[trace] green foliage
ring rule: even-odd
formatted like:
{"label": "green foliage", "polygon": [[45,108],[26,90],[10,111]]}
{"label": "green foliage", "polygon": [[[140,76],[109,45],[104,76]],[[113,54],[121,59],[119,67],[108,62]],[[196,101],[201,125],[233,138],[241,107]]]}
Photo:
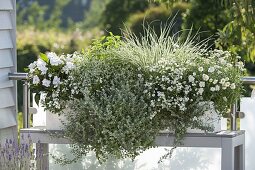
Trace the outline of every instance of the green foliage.
{"label": "green foliage", "polygon": [[127,19],[130,14],[137,12],[141,12],[145,10],[148,6],[149,5],[148,1],[144,0],[111,0],[107,5],[105,8],[105,9],[102,14],[102,18],[101,22],[103,23],[103,27],[106,31],[111,32],[116,35],[120,35],[121,34],[121,30],[119,29],[123,28],[123,24]]}
{"label": "green foliage", "polygon": [[90,9],[87,11],[85,11],[85,19],[83,23],[81,23],[81,24],[83,28],[87,28],[102,27],[102,20],[103,12],[104,12],[107,5],[110,1],[111,0],[92,0],[91,2]]}
{"label": "green foliage", "polygon": [[192,26],[192,29],[195,35],[199,30],[200,34],[199,35],[201,40],[207,39],[207,38],[211,37],[211,40],[209,41],[209,45],[214,45],[215,38],[216,40],[217,38],[217,34],[218,30],[224,28],[225,25],[230,21],[229,12],[223,7],[219,4],[214,2],[216,1],[214,0],[207,0],[205,4],[205,0],[194,0],[190,2],[191,7],[184,16],[184,23],[183,28],[186,29],[190,29]]}
{"label": "green foliage", "polygon": [[64,7],[71,1],[69,0],[55,0],[55,2],[53,8],[51,9],[51,13],[48,18],[46,16],[49,11],[49,6],[45,5],[41,5],[38,1],[34,1],[30,3],[28,3],[29,5],[25,7],[22,6],[22,4],[17,3],[17,9],[18,13],[17,18],[17,25],[22,28],[28,26],[32,26],[39,30],[46,30],[49,28],[54,29],[52,28],[59,29],[62,21],[61,19],[61,15]]}
{"label": "green foliage", "polygon": [[160,6],[153,6],[147,9],[146,11],[142,12],[136,13],[130,16],[126,23],[126,25],[131,31],[132,32],[138,36],[143,34],[144,32],[144,27],[149,27],[153,28],[157,35],[160,35],[162,26],[163,26],[170,23],[168,22],[174,19],[175,24],[173,30],[173,34],[176,33],[181,30],[182,20],[182,15],[189,7],[189,5],[184,3],[177,3],[179,4],[175,4],[172,8],[166,8],[168,7],[162,5]]}
{"label": "green foliage", "polygon": [[[216,42],[216,44],[219,48],[226,49],[237,55],[239,55],[243,57],[243,59],[249,62],[250,61],[254,62],[255,60],[255,21],[254,16],[255,12],[254,7],[255,9],[255,3],[253,0],[253,4],[251,4],[247,6],[247,1],[237,1],[230,10],[233,21],[227,24],[223,29],[219,31],[219,38]],[[253,68],[254,70],[254,65]]]}

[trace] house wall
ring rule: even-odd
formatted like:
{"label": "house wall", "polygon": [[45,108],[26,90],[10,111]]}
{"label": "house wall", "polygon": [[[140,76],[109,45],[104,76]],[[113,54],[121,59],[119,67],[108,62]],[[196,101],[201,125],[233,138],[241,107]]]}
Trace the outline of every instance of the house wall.
{"label": "house wall", "polygon": [[0,0],[0,142],[6,141],[6,138],[15,138],[17,131],[16,124],[17,126],[17,120],[16,118],[17,112],[16,105],[17,107],[16,94],[17,96],[16,89],[16,82],[8,79],[8,73],[16,71],[16,0]]}

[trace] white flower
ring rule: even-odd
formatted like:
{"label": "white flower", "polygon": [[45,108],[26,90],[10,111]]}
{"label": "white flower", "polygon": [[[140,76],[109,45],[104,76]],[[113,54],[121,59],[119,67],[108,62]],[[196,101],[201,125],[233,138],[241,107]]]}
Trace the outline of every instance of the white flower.
{"label": "white flower", "polygon": [[218,82],[218,80],[214,80],[213,83],[213,84],[217,84]]}
{"label": "white flower", "polygon": [[66,64],[62,69],[67,75],[69,71],[74,69],[75,67],[75,65],[71,62],[66,62]]}
{"label": "white flower", "polygon": [[48,69],[46,66],[46,64],[43,60],[39,58],[36,63],[36,64],[38,68],[41,72],[42,75],[46,74],[46,73]]}
{"label": "white flower", "polygon": [[236,87],[235,83],[232,83],[230,86],[231,89],[235,89]]}
{"label": "white flower", "polygon": [[224,84],[225,83],[225,79],[223,77],[220,81],[220,84]]}
{"label": "white flower", "polygon": [[199,67],[198,70],[198,71],[202,72],[203,71],[203,67]]}
{"label": "white flower", "polygon": [[51,52],[47,54],[48,57],[51,65],[56,66],[57,66],[63,63],[63,62],[56,54],[56,53]]}
{"label": "white flower", "polygon": [[50,80],[45,79],[42,81],[42,85],[46,87],[49,87],[51,82]]}
{"label": "white flower", "polygon": [[189,75],[188,80],[189,78],[189,82],[194,82],[195,78],[191,75]]}
{"label": "white flower", "polygon": [[39,77],[36,75],[33,77],[33,84],[38,84],[40,81]]}
{"label": "white flower", "polygon": [[208,81],[209,80],[209,76],[205,74],[203,74],[203,79],[204,81]]}
{"label": "white flower", "polygon": [[219,91],[220,90],[220,86],[218,85],[216,85],[215,88],[216,91]]}
{"label": "white flower", "polygon": [[215,87],[211,87],[210,90],[210,91],[214,92],[216,90]]}
{"label": "white flower", "polygon": [[203,94],[204,90],[203,88],[199,88],[198,92],[201,96]]}
{"label": "white flower", "polygon": [[226,103],[227,102],[227,98],[225,97],[223,97],[223,99]]}
{"label": "white flower", "polygon": [[205,81],[204,83],[203,81],[199,83],[199,87],[205,87]]}
{"label": "white flower", "polygon": [[34,62],[30,64],[29,63],[28,69],[29,67],[29,71],[30,73],[34,72],[36,65],[36,61]]}
{"label": "white flower", "polygon": [[209,73],[211,73],[215,71],[215,68],[214,67],[210,67],[208,70]]}
{"label": "white flower", "polygon": [[56,76],[54,76],[53,80],[52,84],[53,82],[53,85],[57,85],[60,84],[60,78]]}
{"label": "white flower", "polygon": [[230,82],[225,82],[223,86],[228,87],[230,86]]}

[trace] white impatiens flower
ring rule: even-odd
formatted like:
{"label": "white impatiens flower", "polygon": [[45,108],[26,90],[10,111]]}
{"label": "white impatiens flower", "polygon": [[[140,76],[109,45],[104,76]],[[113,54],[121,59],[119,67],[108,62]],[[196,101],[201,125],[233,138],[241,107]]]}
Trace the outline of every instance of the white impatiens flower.
{"label": "white impatiens flower", "polygon": [[45,79],[42,81],[42,85],[46,87],[49,87],[51,82],[50,80]]}
{"label": "white impatiens flower", "polygon": [[199,83],[199,87],[202,87],[200,88],[205,87],[205,81],[204,83],[203,81]]}
{"label": "white impatiens flower", "polygon": [[232,83],[230,86],[231,89],[235,89],[236,87],[235,83]]}
{"label": "white impatiens flower", "polygon": [[54,76],[53,81],[52,80],[53,85],[57,85],[60,84],[60,78],[56,76]]}
{"label": "white impatiens flower", "polygon": [[34,72],[34,71],[36,67],[36,61],[34,62],[30,64],[29,63],[28,69],[29,67],[29,71],[30,73]]}
{"label": "white impatiens flower", "polygon": [[211,73],[215,71],[215,68],[214,67],[210,67],[208,70],[209,73]]}
{"label": "white impatiens flower", "polygon": [[33,78],[33,84],[35,84],[35,85],[40,83],[40,80],[38,76],[36,74]]}
{"label": "white impatiens flower", "polygon": [[37,67],[41,72],[42,75],[45,75],[47,72],[48,68],[46,66],[46,62],[45,62],[41,59],[39,58],[36,63]]}
{"label": "white impatiens flower", "polygon": [[198,70],[198,71],[202,72],[203,71],[203,67],[199,67]]}
{"label": "white impatiens flower", "polygon": [[57,53],[51,52],[47,54],[48,57],[51,65],[56,66],[61,65],[59,64],[63,64],[63,61],[55,54]]}
{"label": "white impatiens flower", "polygon": [[188,80],[189,78],[189,82],[194,82],[195,78],[191,75],[189,75]]}
{"label": "white impatiens flower", "polygon": [[209,80],[209,76],[205,74],[203,74],[202,77],[204,81],[208,81]]}

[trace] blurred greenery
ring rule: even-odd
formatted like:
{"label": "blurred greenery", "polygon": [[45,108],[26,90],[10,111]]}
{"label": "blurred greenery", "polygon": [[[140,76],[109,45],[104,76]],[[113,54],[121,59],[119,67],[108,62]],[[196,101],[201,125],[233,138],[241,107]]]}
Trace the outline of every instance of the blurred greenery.
{"label": "blurred greenery", "polygon": [[205,0],[194,0],[190,2],[191,8],[187,10],[187,11],[184,16],[184,20],[183,29],[188,29],[192,28],[192,29],[195,35],[198,31],[199,33],[200,31],[199,36],[201,40],[208,39],[206,38],[211,37],[211,39],[209,42],[209,46],[214,46],[214,40],[218,38],[217,33],[219,29],[223,29],[226,24],[231,21],[230,20],[229,13],[224,7],[217,3],[215,3],[215,0],[207,0],[205,4]]}
{"label": "blurred greenery", "polygon": [[175,23],[172,29],[172,33],[174,34],[181,30],[182,22],[182,16],[185,11],[189,8],[189,4],[185,3],[177,3],[170,9],[163,5],[157,6],[151,6],[143,12],[139,12],[131,15],[125,23],[128,29],[129,29],[135,34],[138,36],[143,35],[144,31],[143,32],[144,28],[148,27],[148,26],[154,29],[155,33],[160,36],[161,31],[161,27],[166,25],[170,23],[173,19],[174,24]]}
{"label": "blurred greenery", "polygon": [[[213,39],[209,42],[212,48],[219,48],[229,50],[233,53],[241,56],[245,63],[251,75],[255,73],[255,67],[253,63],[255,59],[255,9],[255,0],[163,0],[17,0],[17,39],[18,71],[23,73],[25,67],[36,59],[40,52],[54,51],[58,53],[68,53],[85,48],[90,45],[92,39],[111,32],[121,35],[121,29],[125,29],[124,23],[129,28],[137,35],[143,34],[142,23],[149,24],[159,33],[159,27],[161,23],[167,23],[176,15],[175,20],[176,24],[174,32],[178,32],[181,28],[186,29],[192,27],[194,31],[203,31],[199,35],[201,39],[205,39],[213,35]],[[22,104],[21,100],[22,96],[22,86],[19,84],[19,109]],[[165,7],[161,2],[166,3]]]}

